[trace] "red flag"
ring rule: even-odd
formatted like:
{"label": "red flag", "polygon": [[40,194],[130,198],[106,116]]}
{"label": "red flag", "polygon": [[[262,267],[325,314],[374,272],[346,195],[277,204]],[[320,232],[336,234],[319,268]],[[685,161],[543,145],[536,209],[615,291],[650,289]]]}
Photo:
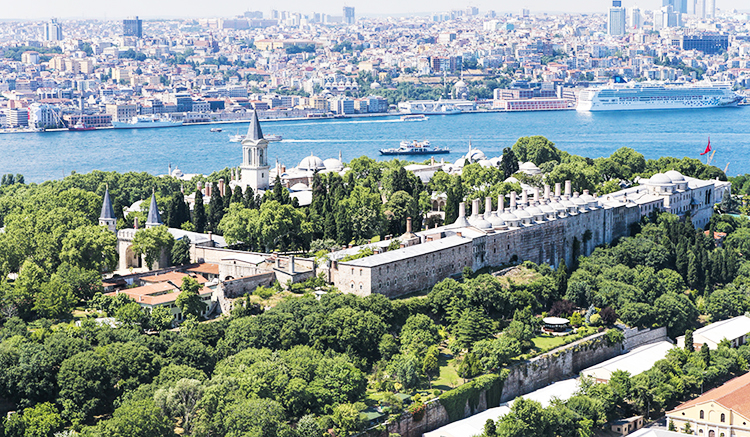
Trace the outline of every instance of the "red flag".
{"label": "red flag", "polygon": [[710,138],[709,136],[708,144],[704,152],[702,153],[700,153],[700,155],[704,155],[712,151],[710,143]]}

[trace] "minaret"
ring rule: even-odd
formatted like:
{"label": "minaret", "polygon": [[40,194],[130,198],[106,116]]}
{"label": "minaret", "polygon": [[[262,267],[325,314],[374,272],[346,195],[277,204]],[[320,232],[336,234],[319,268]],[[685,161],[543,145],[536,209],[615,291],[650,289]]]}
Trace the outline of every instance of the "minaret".
{"label": "minaret", "polygon": [[148,215],[145,227],[149,228],[158,226],[163,225],[160,215],[155,197],[155,192],[152,191],[152,195],[150,203]]}
{"label": "minaret", "polygon": [[110,197],[107,186],[104,196],[103,201],[102,207],[99,219],[99,225],[105,226],[112,232],[116,232],[116,219],[113,208],[111,202]]}
{"label": "minaret", "polygon": [[269,168],[267,156],[267,151],[268,141],[264,138],[257,115],[257,111],[253,111],[253,116],[246,137],[242,142],[243,152],[243,161],[239,171],[241,171],[240,184],[244,190],[248,186],[252,187],[255,192],[269,190]]}

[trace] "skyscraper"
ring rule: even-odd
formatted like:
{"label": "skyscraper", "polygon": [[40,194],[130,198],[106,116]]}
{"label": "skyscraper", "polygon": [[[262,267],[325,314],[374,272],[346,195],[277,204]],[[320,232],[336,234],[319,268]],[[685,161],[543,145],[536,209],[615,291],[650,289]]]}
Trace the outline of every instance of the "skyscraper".
{"label": "skyscraper", "polygon": [[706,17],[715,18],[716,14],[716,9],[715,0],[705,0],[706,2],[706,9],[705,11]]}
{"label": "skyscraper", "polygon": [[662,0],[662,7],[668,6],[672,6],[674,13],[680,14],[687,13],[688,9],[687,4],[688,0]]}
{"label": "skyscraper", "polygon": [[63,39],[62,30],[62,26],[57,20],[53,18],[49,22],[45,24],[45,41],[59,41]]}
{"label": "skyscraper", "polygon": [[609,7],[608,20],[608,34],[616,36],[620,36],[625,34],[626,18],[626,11],[621,5],[621,0],[613,0],[611,9]]}
{"label": "skyscraper", "polygon": [[350,7],[344,6],[343,9],[343,20],[344,24],[354,24],[355,22],[355,9],[354,7]]}
{"label": "skyscraper", "polygon": [[639,8],[628,8],[627,23],[628,29],[632,30],[636,30],[642,28],[642,20],[641,13]]}
{"label": "skyscraper", "polygon": [[695,12],[694,10],[695,15],[699,18],[705,18],[706,16],[706,0],[695,0],[695,8],[694,6]]}
{"label": "skyscraper", "polygon": [[142,21],[137,16],[129,18],[123,20],[123,36],[133,36],[138,38],[142,38]]}

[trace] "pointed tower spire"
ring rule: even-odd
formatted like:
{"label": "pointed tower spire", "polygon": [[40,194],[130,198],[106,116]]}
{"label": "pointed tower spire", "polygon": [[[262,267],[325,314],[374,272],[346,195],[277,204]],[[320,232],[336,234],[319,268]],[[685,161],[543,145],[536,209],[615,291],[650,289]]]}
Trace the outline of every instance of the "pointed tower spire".
{"label": "pointed tower spire", "polygon": [[150,203],[148,215],[146,223],[146,228],[148,228],[163,225],[158,208],[155,196],[155,190],[156,189],[152,190],[152,195]]}
{"label": "pointed tower spire", "polygon": [[116,229],[116,219],[114,211],[112,205],[107,184],[103,200],[102,207],[99,219],[99,224],[107,227],[110,231],[114,232]]}
{"label": "pointed tower spire", "polygon": [[245,139],[248,139],[256,141],[264,138],[259,121],[257,113],[254,109],[250,125],[248,129],[247,134]]}

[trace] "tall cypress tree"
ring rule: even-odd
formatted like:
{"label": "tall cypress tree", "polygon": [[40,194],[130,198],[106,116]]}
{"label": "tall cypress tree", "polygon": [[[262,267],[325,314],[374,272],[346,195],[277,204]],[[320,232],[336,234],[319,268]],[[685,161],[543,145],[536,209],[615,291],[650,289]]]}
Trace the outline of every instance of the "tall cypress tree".
{"label": "tall cypress tree", "polygon": [[203,201],[203,196],[200,190],[196,190],[195,197],[195,202],[193,212],[193,222],[196,232],[200,233],[204,233],[206,229],[207,218]]}
{"label": "tall cypress tree", "polygon": [[243,201],[243,194],[241,186],[237,185],[239,186],[236,186],[232,194],[231,199],[231,203],[242,203]]}
{"label": "tall cypress tree", "polygon": [[209,208],[208,223],[209,229],[215,232],[224,214],[224,202],[217,183],[213,183],[211,193],[211,198],[209,202]]}
{"label": "tall cypress tree", "polygon": [[246,208],[253,209],[257,208],[257,206],[255,200],[255,194],[253,189],[249,186],[247,186],[245,190],[244,195],[243,202]]}

